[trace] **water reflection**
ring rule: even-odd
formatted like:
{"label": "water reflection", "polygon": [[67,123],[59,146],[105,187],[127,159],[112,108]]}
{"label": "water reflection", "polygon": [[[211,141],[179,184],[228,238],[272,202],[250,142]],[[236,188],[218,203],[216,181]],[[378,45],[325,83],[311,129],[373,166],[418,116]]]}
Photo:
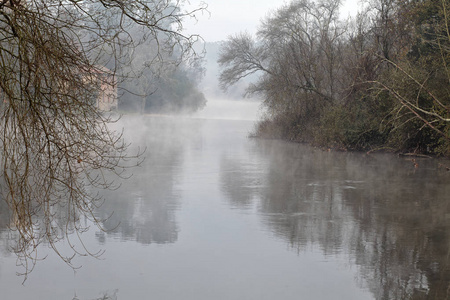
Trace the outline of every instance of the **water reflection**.
{"label": "water reflection", "polygon": [[262,183],[261,181],[262,175],[261,165],[256,162],[252,157],[246,157],[245,159],[237,160],[229,155],[223,155],[220,162],[220,176],[222,192],[228,197],[232,207],[243,209],[251,208],[253,204],[256,190],[260,188]]}
{"label": "water reflection", "polygon": [[221,185],[232,206],[244,208],[256,206],[264,225],[276,236],[284,240],[296,251],[304,251],[310,245],[319,245],[324,255],[329,256],[339,253],[349,254],[351,262],[360,266],[360,275],[377,299],[448,299],[450,286],[450,204],[448,200],[450,174],[438,168],[439,161],[433,160],[420,160],[420,168],[415,168],[410,160],[388,155],[365,155],[357,153],[330,153],[300,145],[283,143],[275,141],[254,141],[252,153],[258,155],[261,162],[260,166],[244,158],[236,160],[229,158],[222,159]]}
{"label": "water reflection", "polygon": [[15,243],[14,242],[15,238],[15,233],[9,230],[10,220],[10,216],[9,209],[5,201],[4,202],[0,194],[0,256],[10,256]]}
{"label": "water reflection", "polygon": [[[0,287],[6,299],[29,299],[37,295],[44,299],[90,299],[105,297],[125,299],[296,299],[443,299],[449,298],[450,267],[450,204],[448,200],[450,173],[438,168],[437,160],[421,160],[417,169],[410,160],[388,155],[325,152],[302,145],[271,141],[250,140],[245,137],[252,123],[222,120],[199,120],[143,116],[138,118],[124,118],[118,127],[126,126],[125,136],[136,146],[147,147],[146,159],[140,168],[134,169],[132,179],[124,181],[119,190],[104,194],[106,201],[97,212],[100,219],[115,213],[102,225],[111,230],[106,232],[96,231],[94,227],[82,237],[90,249],[107,249],[102,259],[77,258],[83,267],[74,274],[71,269],[62,267],[60,259],[50,256],[39,264],[24,287],[15,275],[16,267],[14,257],[4,252],[14,240],[8,231],[7,210],[0,201]],[[50,252],[41,245],[41,256]],[[58,218],[64,220],[63,211]]]}
{"label": "water reflection", "polygon": [[[107,291],[100,294],[102,295],[91,300],[117,300],[118,298],[117,293],[118,295],[118,290],[113,290],[115,291]],[[79,298],[78,297],[75,293],[75,296],[71,299],[74,300],[84,300]]]}
{"label": "water reflection", "polygon": [[143,244],[157,243],[159,244],[176,242],[179,230],[176,219],[175,212],[179,205],[180,192],[176,189],[182,172],[185,148],[188,140],[196,142],[192,134],[196,132],[195,128],[202,124],[193,122],[186,123],[187,119],[177,119],[171,118],[169,122],[166,117],[143,117],[139,118],[125,118],[120,125],[125,124],[127,138],[135,148],[139,147],[146,148],[145,159],[141,166],[133,170],[132,178],[123,182],[122,186],[116,191],[103,193],[107,200],[98,210],[98,217],[106,220],[103,226],[108,230],[104,232],[97,232],[97,240],[102,243],[109,236],[118,237],[124,240],[134,240]]}

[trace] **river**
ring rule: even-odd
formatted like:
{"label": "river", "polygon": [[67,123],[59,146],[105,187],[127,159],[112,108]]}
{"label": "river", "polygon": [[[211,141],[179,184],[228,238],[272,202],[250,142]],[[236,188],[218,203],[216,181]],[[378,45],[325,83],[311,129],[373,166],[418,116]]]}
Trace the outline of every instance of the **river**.
{"label": "river", "polygon": [[146,147],[146,159],[116,191],[104,192],[106,200],[97,212],[99,218],[111,217],[102,224],[110,230],[105,232],[93,227],[83,235],[83,240],[91,251],[106,250],[99,259],[88,257],[75,257],[75,264],[82,267],[74,271],[43,245],[39,253],[47,258],[39,262],[24,284],[18,273],[15,256],[8,251],[13,239],[4,222],[0,222],[0,299],[87,299],[172,299],[195,300],[244,299],[248,300],[279,299],[448,299],[450,295],[450,173],[440,165],[447,162],[431,159],[417,159],[418,167],[409,159],[390,154],[372,154],[325,151],[300,144],[247,138],[255,123],[249,120],[151,116],[126,117],[122,119],[127,140],[136,146]]}

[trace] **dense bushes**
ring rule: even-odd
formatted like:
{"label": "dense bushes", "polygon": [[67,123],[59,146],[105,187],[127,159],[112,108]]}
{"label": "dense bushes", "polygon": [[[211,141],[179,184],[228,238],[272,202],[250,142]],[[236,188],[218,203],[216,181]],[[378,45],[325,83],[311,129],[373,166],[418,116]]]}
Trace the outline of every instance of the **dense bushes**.
{"label": "dense bushes", "polygon": [[449,27],[450,1],[425,0],[421,1],[371,1],[362,13],[349,23],[338,20],[337,10],[340,1],[330,0],[318,3],[307,0],[297,0],[280,8],[265,19],[257,36],[258,40],[244,34],[231,37],[224,45],[219,61],[222,68],[221,83],[225,88],[250,72],[260,72],[260,79],[248,91],[262,95],[268,113],[255,129],[255,135],[267,137],[314,143],[319,146],[356,150],[369,150],[386,149],[398,151],[449,155],[450,151],[450,32]]}

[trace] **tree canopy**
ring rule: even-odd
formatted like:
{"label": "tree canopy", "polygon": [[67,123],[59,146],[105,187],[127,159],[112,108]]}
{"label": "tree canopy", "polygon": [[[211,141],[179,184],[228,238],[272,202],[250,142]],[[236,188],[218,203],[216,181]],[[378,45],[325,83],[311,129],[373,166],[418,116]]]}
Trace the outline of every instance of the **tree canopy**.
{"label": "tree canopy", "polygon": [[323,146],[344,149],[371,150],[384,149],[422,153],[450,155],[450,68],[450,39],[449,20],[450,2],[446,0],[421,0],[417,1],[377,0],[366,1],[364,9],[354,19],[344,20],[339,17],[340,0],[311,1],[307,0],[294,0],[269,14],[261,23],[256,38],[242,33],[229,38],[224,44],[218,61],[222,68],[220,79],[222,87],[226,88],[248,75],[256,72],[260,75],[257,83],[248,87],[248,92],[261,93],[269,115],[259,123],[256,135],[310,142]]}

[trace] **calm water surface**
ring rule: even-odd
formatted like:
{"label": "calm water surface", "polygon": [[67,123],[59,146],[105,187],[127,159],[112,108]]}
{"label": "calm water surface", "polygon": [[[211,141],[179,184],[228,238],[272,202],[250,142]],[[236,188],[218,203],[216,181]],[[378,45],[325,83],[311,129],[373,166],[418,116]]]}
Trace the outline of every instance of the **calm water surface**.
{"label": "calm water surface", "polygon": [[76,264],[83,266],[75,273],[44,246],[39,254],[49,256],[39,263],[23,285],[14,255],[7,252],[15,237],[6,230],[7,221],[1,220],[0,261],[0,299],[166,299],[228,299],[450,299],[450,172],[445,171],[436,160],[419,160],[419,169],[410,160],[390,155],[325,152],[298,144],[250,139],[246,138],[254,123],[250,121],[195,119],[145,116],[137,118],[124,117],[126,138],[136,145],[147,147],[145,163],[116,191],[105,193],[107,200],[97,213],[102,219],[115,212],[103,225],[111,231],[103,232],[94,227],[82,237],[90,250],[106,250],[99,260],[88,257],[75,257]]}

